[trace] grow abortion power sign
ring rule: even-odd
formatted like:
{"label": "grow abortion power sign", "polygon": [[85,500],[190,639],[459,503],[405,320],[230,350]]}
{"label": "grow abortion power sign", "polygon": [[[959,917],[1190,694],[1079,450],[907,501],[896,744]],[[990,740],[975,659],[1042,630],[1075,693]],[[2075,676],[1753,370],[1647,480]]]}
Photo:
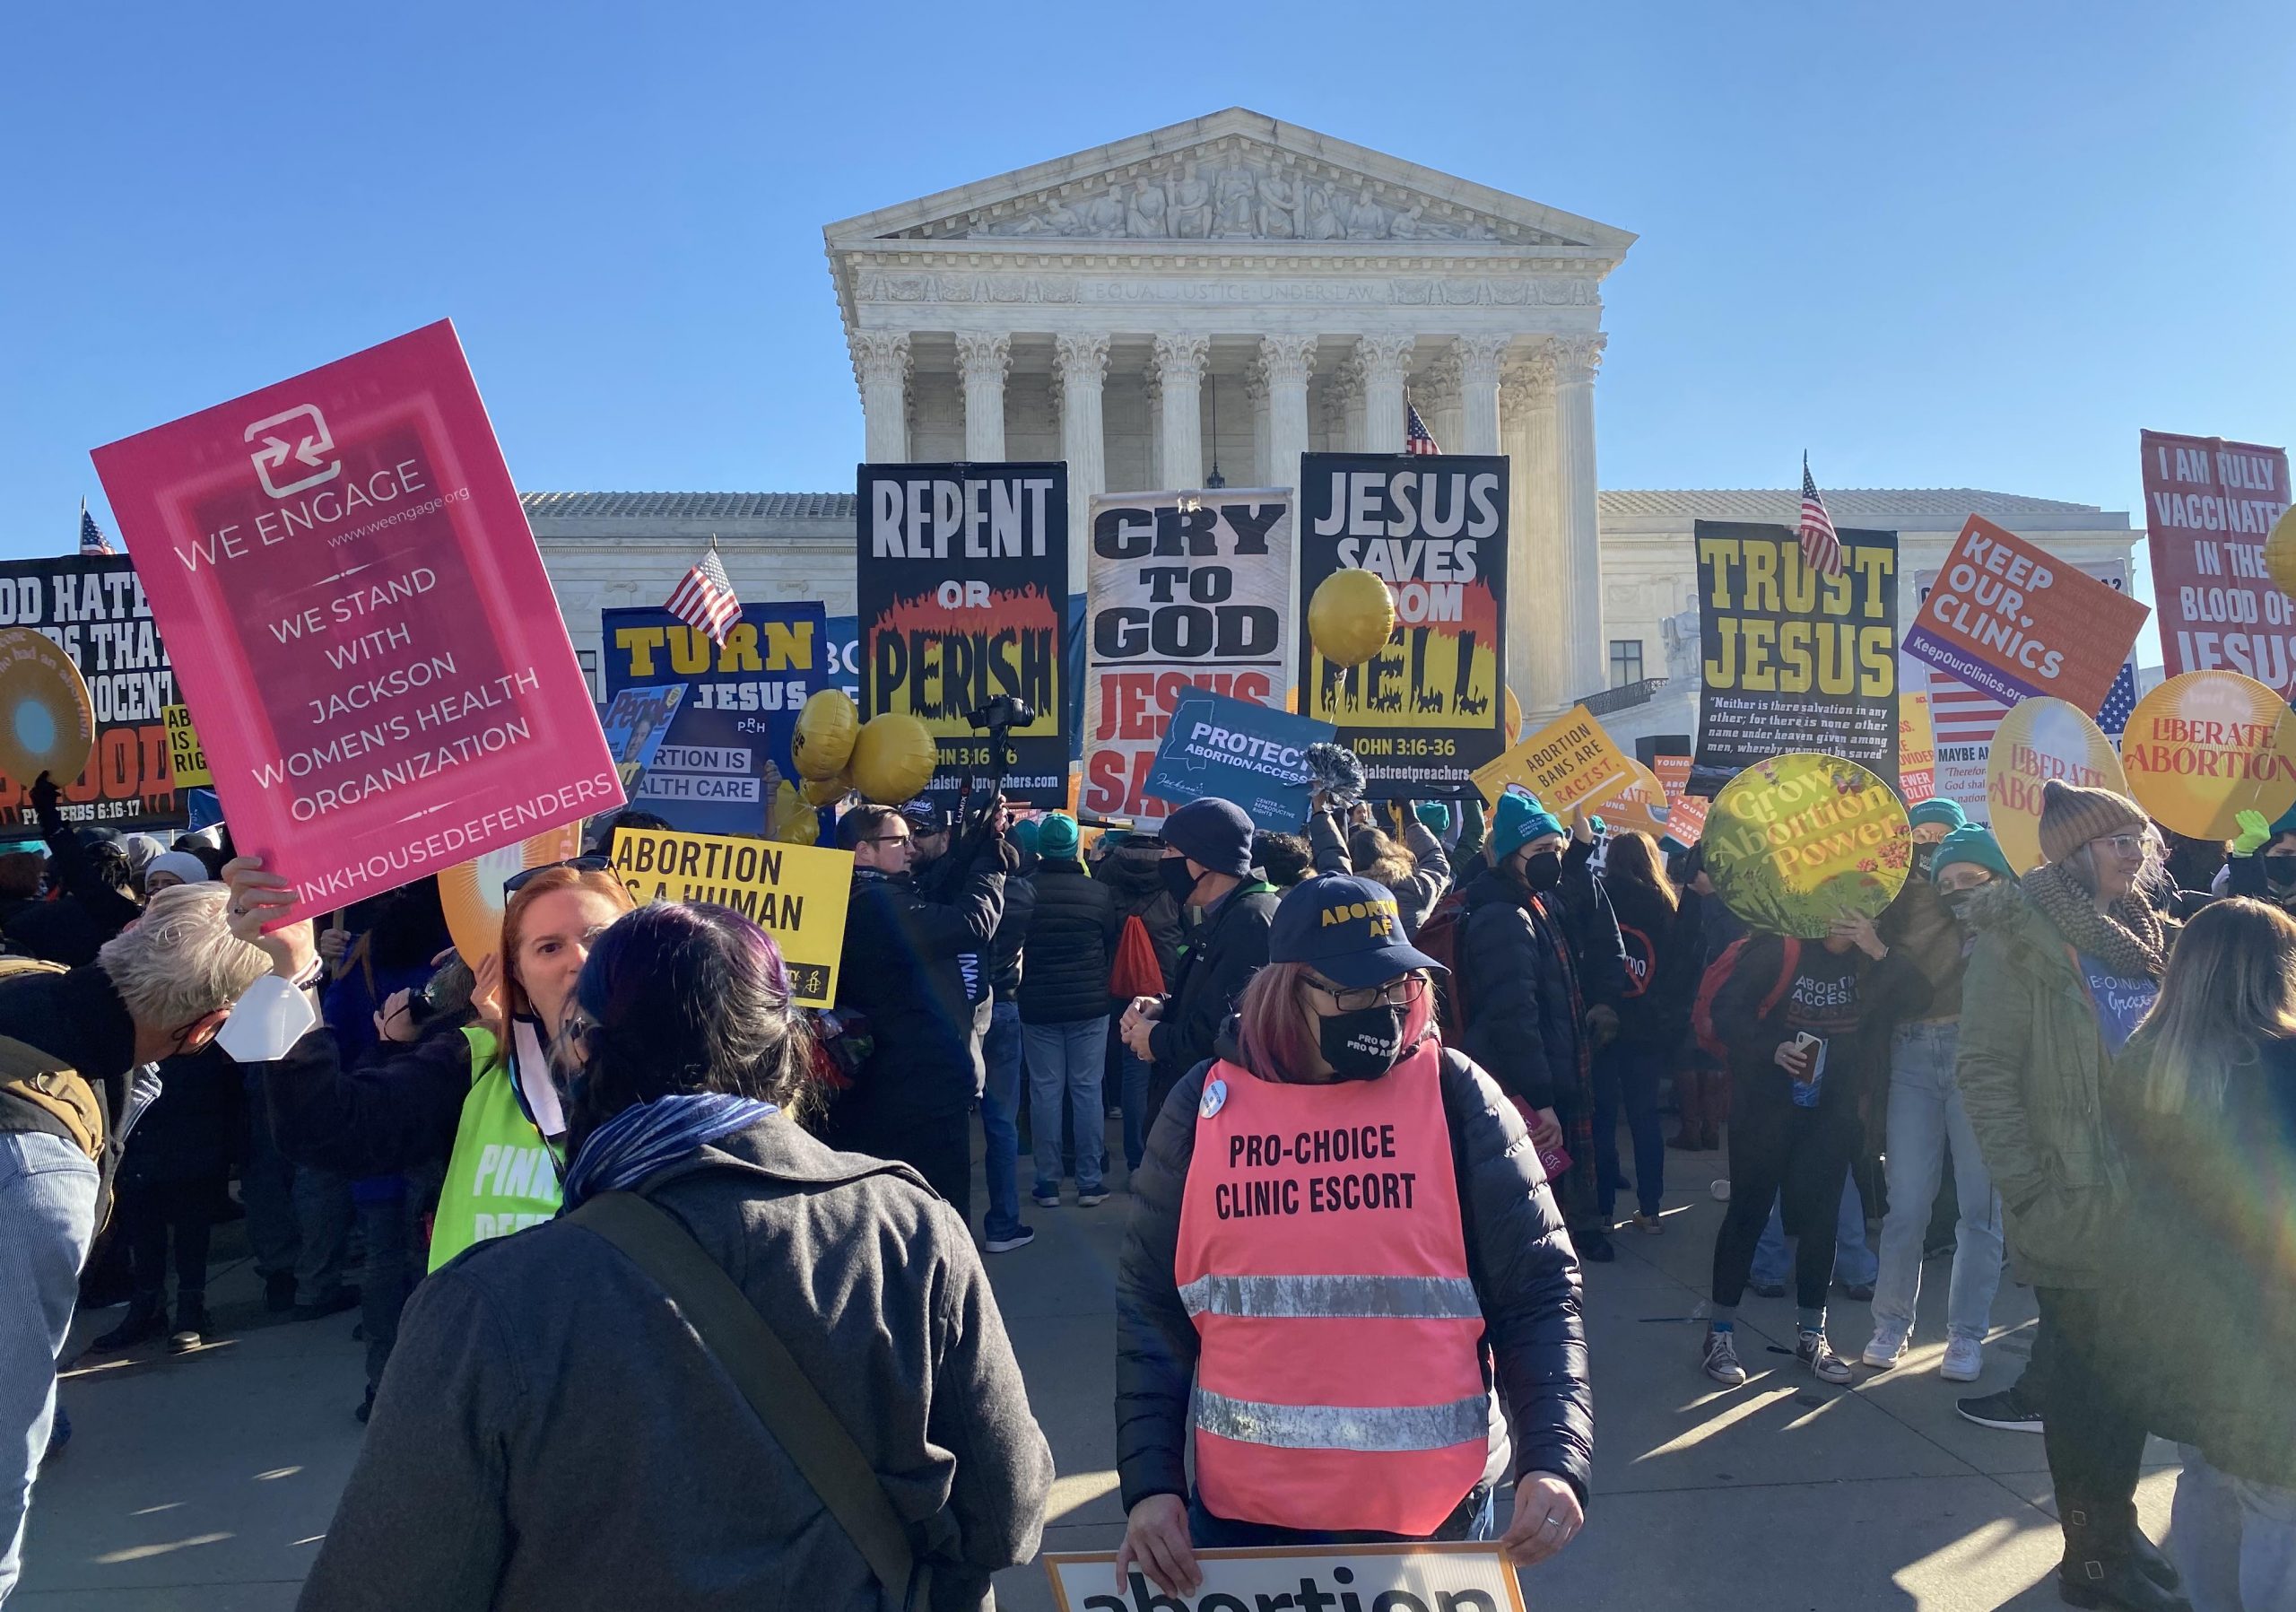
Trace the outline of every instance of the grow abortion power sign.
{"label": "grow abortion power sign", "polygon": [[93,455],[192,711],[236,842],[297,885],[296,918],[332,910],[622,802],[622,789],[516,492],[451,325],[445,320],[282,383],[100,449]]}

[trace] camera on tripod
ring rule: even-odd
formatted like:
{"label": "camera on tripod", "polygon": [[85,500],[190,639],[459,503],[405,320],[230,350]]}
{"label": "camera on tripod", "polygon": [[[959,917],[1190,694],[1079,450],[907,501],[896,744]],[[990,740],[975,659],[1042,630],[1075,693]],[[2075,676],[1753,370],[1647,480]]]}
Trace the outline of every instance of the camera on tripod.
{"label": "camera on tripod", "polygon": [[1009,733],[1013,727],[1026,727],[1037,721],[1037,712],[1029,702],[1013,694],[1001,694],[966,714],[970,728],[988,733],[992,749],[991,762],[1000,777],[1009,762]]}

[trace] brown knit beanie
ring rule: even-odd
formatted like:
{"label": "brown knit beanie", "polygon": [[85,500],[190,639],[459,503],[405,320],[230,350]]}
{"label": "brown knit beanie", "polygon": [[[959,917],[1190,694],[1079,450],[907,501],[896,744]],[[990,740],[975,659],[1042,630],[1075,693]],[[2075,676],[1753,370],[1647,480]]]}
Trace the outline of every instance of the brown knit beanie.
{"label": "brown knit beanie", "polygon": [[2129,830],[2142,831],[2148,820],[2135,803],[2121,794],[2104,789],[2077,787],[2052,778],[2045,782],[2037,832],[2044,861],[2056,864],[2092,840]]}

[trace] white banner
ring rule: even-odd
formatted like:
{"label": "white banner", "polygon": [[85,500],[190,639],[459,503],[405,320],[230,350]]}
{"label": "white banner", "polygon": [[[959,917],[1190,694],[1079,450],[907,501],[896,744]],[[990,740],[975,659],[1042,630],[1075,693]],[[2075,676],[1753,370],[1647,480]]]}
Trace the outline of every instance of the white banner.
{"label": "white banner", "polygon": [[1200,1549],[1196,1553],[1204,1584],[1193,1597],[1164,1597],[1135,1566],[1119,1592],[1112,1553],[1047,1554],[1043,1559],[1062,1612],[1267,1612],[1272,1608],[1331,1608],[1333,1612],[1524,1612],[1518,1579],[1491,1543],[1402,1543],[1390,1545]]}
{"label": "white banner", "polygon": [[1292,495],[1290,490],[1224,490],[1095,495],[1087,576],[1086,688],[1080,811],[1154,826],[1167,815],[1167,804],[1146,794],[1145,782],[1177,703],[1196,688],[1281,710],[1289,689],[1290,633],[1287,614],[1292,576]]}

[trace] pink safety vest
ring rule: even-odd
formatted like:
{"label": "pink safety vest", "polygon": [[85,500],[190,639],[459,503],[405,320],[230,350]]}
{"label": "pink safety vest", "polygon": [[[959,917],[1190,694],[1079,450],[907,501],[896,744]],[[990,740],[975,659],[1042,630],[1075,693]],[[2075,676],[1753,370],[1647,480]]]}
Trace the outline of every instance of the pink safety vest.
{"label": "pink safety vest", "polygon": [[1469,1276],[1437,1044],[1431,1037],[1382,1079],[1312,1085],[1267,1082],[1223,1059],[1207,1071],[1180,1216],[1175,1277],[1200,1338],[1194,1451],[1200,1497],[1214,1515],[1296,1529],[1431,1534],[1483,1476],[1491,1414],[1480,1350],[1485,1325]]}

